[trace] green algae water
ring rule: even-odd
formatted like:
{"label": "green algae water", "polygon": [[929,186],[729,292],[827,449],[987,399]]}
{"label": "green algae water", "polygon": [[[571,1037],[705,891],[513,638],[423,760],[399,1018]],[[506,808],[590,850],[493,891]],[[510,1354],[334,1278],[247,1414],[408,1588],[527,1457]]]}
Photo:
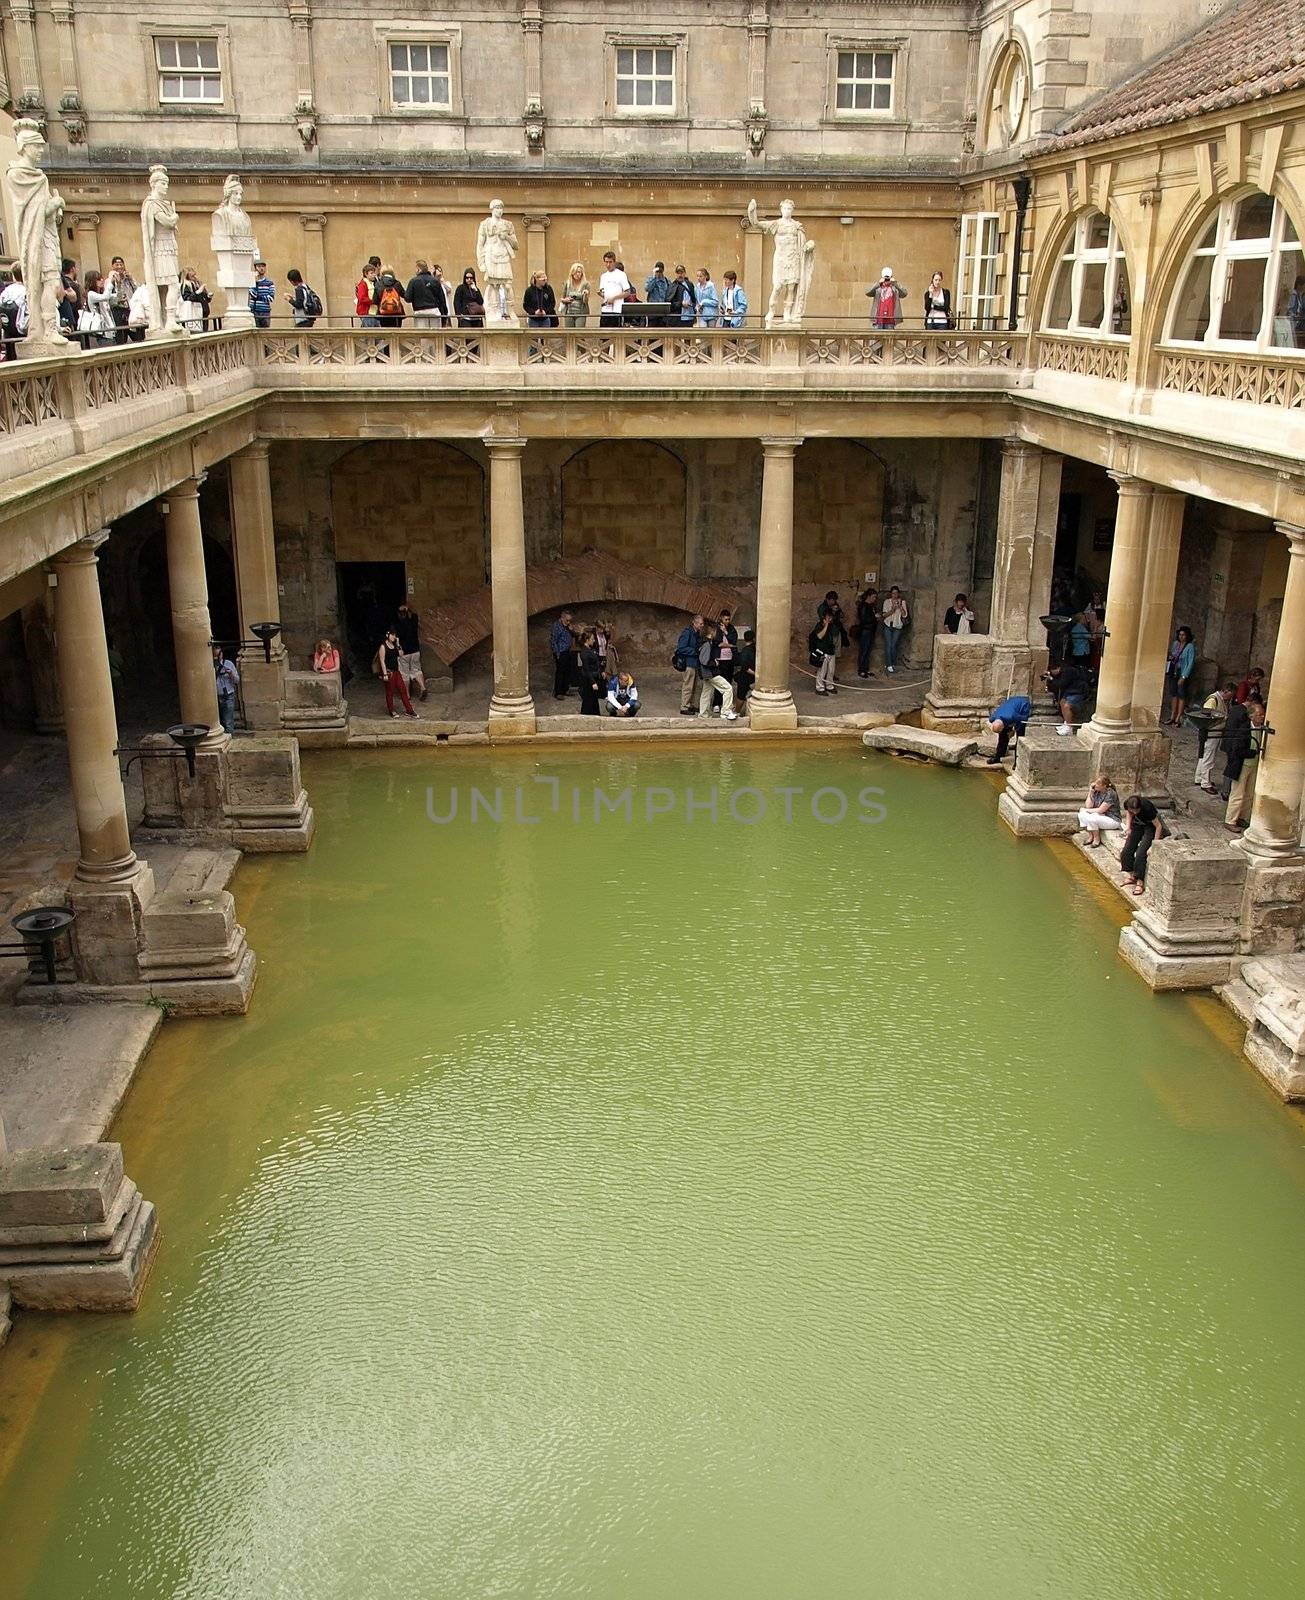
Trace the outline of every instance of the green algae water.
{"label": "green algae water", "polygon": [[708,751],[418,752],[306,763],[320,832],[308,858],[247,861],[233,886],[262,970],[247,1019],[168,1024],[118,1119],[128,1170],[159,1208],[164,1240],[141,1310],[132,1318],[21,1318],[0,1361],[0,1593],[26,1600],[254,1600],[887,1597],[891,1600],[1278,1600],[1305,1590],[1305,1410],[1298,1381],[1305,1333],[1305,1136],[1197,1003],[1151,996],[1114,955],[1118,929],[1086,877],[995,824],[989,784],[848,749],[740,747]]}

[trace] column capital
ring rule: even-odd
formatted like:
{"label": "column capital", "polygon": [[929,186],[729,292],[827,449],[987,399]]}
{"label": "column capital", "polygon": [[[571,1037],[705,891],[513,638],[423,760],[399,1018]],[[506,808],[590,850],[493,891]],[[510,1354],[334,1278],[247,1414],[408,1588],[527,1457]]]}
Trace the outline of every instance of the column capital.
{"label": "column capital", "polygon": [[101,218],[98,212],[81,212],[73,215],[72,220],[74,227],[79,231],[92,231],[99,226]]}
{"label": "column capital", "polygon": [[327,220],[326,213],[300,213],[298,218],[301,228],[306,232],[324,232]]}
{"label": "column capital", "polygon": [[1002,457],[1021,458],[1028,458],[1041,454],[1041,447],[1028,441],[1015,437],[1002,440]]}
{"label": "column capital", "polygon": [[164,493],[159,499],[166,515],[169,499],[198,499],[200,487],[207,477],[207,473],[200,473],[182,480]]}
{"label": "column capital", "polygon": [[105,527],[82,536],[70,546],[61,551],[51,558],[53,565],[57,567],[92,565],[98,561],[98,550],[110,537],[110,529]]}
{"label": "column capital", "polygon": [[1130,495],[1136,497],[1143,497],[1155,492],[1156,486],[1146,480],[1125,472],[1107,469],[1107,474],[1116,484],[1120,496]]}
{"label": "column capital", "polygon": [[257,439],[234,453],[230,459],[234,461],[255,460],[268,460],[270,453],[270,441],[262,439]]}
{"label": "column capital", "polygon": [[523,451],[528,441],[523,437],[496,437],[490,436],[483,440],[485,448],[492,454],[497,453],[508,456],[514,453],[518,454]]}
{"label": "column capital", "polygon": [[764,455],[768,457],[792,457],[795,453],[797,448],[804,442],[802,438],[765,436],[758,439]]}
{"label": "column capital", "polygon": [[1274,525],[1278,532],[1288,540],[1291,556],[1305,556],[1305,526],[1281,520],[1276,520]]}
{"label": "column capital", "polygon": [[528,231],[535,232],[544,232],[551,226],[551,215],[544,213],[524,213],[523,220]]}

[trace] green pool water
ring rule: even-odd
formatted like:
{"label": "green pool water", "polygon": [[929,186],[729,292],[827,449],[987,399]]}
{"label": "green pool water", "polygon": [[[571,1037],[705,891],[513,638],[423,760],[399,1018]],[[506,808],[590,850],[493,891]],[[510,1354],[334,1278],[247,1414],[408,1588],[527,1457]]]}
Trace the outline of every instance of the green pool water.
{"label": "green pool water", "polygon": [[1152,996],[1115,957],[1117,927],[1092,878],[997,826],[983,779],[807,746],[684,752],[418,753],[306,762],[320,833],[308,858],[246,862],[233,886],[262,970],[247,1019],[168,1024],[117,1122],[129,1172],[159,1207],[164,1241],[141,1309],[133,1318],[21,1318],[0,1361],[0,1594],[28,1600],[213,1600],[544,1597],[943,1600],[1275,1600],[1304,1593],[1305,1136],[1243,1062],[1214,1005]]}

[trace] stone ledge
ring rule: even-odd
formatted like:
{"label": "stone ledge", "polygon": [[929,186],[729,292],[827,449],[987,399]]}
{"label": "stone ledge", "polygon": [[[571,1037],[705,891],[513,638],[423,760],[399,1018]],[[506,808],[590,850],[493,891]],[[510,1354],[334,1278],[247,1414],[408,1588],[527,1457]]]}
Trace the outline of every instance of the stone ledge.
{"label": "stone ledge", "polygon": [[895,754],[919,757],[944,765],[958,767],[969,757],[977,753],[978,745],[977,735],[969,737],[895,723],[868,730],[862,736],[862,742],[866,747]]}

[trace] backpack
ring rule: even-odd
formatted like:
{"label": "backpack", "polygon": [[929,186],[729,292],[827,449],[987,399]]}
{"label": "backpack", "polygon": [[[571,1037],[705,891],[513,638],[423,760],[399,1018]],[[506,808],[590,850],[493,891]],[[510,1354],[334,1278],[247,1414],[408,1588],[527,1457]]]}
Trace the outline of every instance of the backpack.
{"label": "backpack", "polygon": [[379,314],[387,316],[401,316],[403,312],[403,304],[401,295],[397,287],[387,287],[382,289],[378,306]]}
{"label": "backpack", "polygon": [[319,295],[310,287],[304,284],[304,314],[315,318],[323,314],[323,305]]}

